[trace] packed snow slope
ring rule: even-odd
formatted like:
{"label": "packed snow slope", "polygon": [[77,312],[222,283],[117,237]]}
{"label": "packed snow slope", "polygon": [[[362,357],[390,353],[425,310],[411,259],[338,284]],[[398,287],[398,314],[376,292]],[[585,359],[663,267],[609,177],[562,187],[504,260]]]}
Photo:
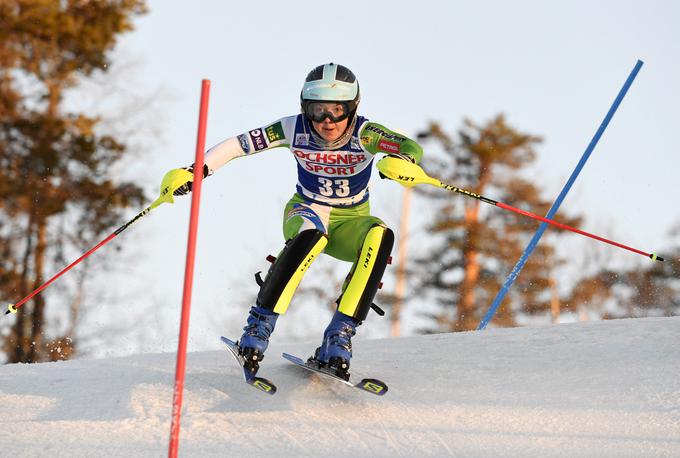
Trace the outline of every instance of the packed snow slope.
{"label": "packed snow slope", "polygon": [[[279,390],[273,398],[245,384],[239,369],[226,350],[189,354],[181,431],[180,456],[199,457],[349,456],[356,457],[390,456],[539,457],[613,457],[680,456],[680,318],[657,318],[497,330],[381,340],[355,340],[353,372],[384,378],[390,390],[382,399],[319,377],[294,366],[279,357],[282,350],[305,356],[313,350],[313,344],[284,345],[274,340],[259,373],[277,383]],[[0,456],[54,456],[161,457],[167,455],[175,360],[175,354],[150,354],[122,358],[0,367]]]}

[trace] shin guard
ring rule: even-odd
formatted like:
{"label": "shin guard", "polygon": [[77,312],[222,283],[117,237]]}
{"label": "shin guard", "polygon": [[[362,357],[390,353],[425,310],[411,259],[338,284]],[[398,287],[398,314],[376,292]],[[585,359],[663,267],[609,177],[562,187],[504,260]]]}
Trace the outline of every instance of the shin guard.
{"label": "shin guard", "polygon": [[309,229],[301,232],[293,238],[287,241],[284,248],[270,268],[258,294],[257,301],[258,306],[271,310],[279,314],[285,313],[294,293],[306,271],[318,254],[322,252],[328,242],[326,235],[321,231],[314,229]]}
{"label": "shin guard", "polygon": [[380,225],[375,225],[368,232],[364,240],[359,256],[346,280],[343,292],[338,302],[338,310],[342,313],[361,321],[365,320],[377,291],[388,261],[394,242],[394,234],[390,229]]}

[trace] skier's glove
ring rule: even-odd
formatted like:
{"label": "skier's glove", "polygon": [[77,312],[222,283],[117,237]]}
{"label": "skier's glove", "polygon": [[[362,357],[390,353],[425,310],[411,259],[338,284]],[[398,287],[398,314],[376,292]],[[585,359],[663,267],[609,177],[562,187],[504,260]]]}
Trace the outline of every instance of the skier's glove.
{"label": "skier's glove", "polygon": [[[191,180],[186,182],[178,188],[174,190],[173,195],[178,196],[185,195],[192,191],[193,178],[194,170],[193,165],[182,169],[188,171],[191,175]],[[203,166],[203,178],[212,175],[212,172],[205,163]]]}
{"label": "skier's glove", "polygon": [[[396,158],[408,161],[412,163],[415,163],[415,159],[412,157],[407,155],[401,154],[389,154],[385,157],[389,157]],[[390,179],[386,176],[382,173],[382,172],[378,172],[381,179]]]}
{"label": "skier's glove", "polygon": [[[164,177],[161,184],[161,194],[160,198],[165,202],[174,203],[174,196],[179,196],[188,194],[192,189],[194,171],[193,166],[170,170]],[[203,178],[212,175],[212,171],[205,163],[203,169]]]}

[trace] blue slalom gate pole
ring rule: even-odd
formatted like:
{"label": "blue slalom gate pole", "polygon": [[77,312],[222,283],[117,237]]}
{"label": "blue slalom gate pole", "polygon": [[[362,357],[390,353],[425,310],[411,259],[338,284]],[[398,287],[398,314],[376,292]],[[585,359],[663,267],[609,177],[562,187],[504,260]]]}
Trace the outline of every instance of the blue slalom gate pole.
{"label": "blue slalom gate pole", "polygon": [[[633,82],[643,64],[642,60],[638,60],[610,108],[604,119],[561,192],[553,204],[546,216],[547,219],[553,219],[554,215],[558,210],[569,191],[591,154]],[[549,224],[542,222],[533,237],[509,275],[494,300],[491,306],[479,324],[477,330],[484,330],[495,314],[501,303],[542,236]]]}

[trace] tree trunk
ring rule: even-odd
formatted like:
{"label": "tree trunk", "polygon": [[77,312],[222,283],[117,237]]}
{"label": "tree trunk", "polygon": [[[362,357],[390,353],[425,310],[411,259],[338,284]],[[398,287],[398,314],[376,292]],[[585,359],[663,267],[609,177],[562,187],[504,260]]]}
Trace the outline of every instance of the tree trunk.
{"label": "tree trunk", "polygon": [[[44,354],[43,343],[45,312],[46,303],[44,295],[40,293],[33,298],[33,309],[31,315],[30,344],[26,358],[28,363],[41,361]],[[45,257],[47,246],[47,218],[41,208],[34,208],[36,231],[36,244],[34,254],[34,279],[33,290],[43,284]],[[48,91],[48,104],[46,112],[51,117],[55,119],[58,115],[58,109],[61,97],[63,81],[58,79],[54,80],[49,80],[44,81]],[[49,183],[42,187],[46,201],[51,199]]]}
{"label": "tree trunk", "polygon": [[551,293],[551,308],[552,324],[558,324],[560,320],[560,304],[559,295],[557,289],[557,284],[554,276],[551,270],[549,278],[549,285]]}
{"label": "tree trunk", "polygon": [[[45,300],[43,294],[38,294],[33,298],[34,306],[32,315],[31,332],[31,345],[28,357],[28,362],[38,362],[41,357],[42,349]],[[40,286],[43,282],[43,278],[45,255],[47,244],[47,223],[44,218],[40,218],[37,226],[37,241],[34,260],[35,268],[35,278],[34,289]]]}
{"label": "tree trunk", "polygon": [[464,268],[464,277],[459,287],[459,301],[456,320],[453,324],[453,331],[475,330],[476,326],[475,305],[475,288],[477,284],[480,270],[477,247],[470,240],[478,225],[479,209],[479,202],[475,202],[465,208],[465,221],[467,229],[468,241],[463,248]]}
{"label": "tree trunk", "polygon": [[412,188],[404,188],[399,235],[398,252],[398,264],[396,274],[395,301],[392,308],[391,319],[391,337],[399,337],[401,334],[401,313],[404,296],[406,277],[406,271],[409,219],[410,199]]}
{"label": "tree trunk", "polygon": [[[474,234],[478,230],[480,201],[476,200],[465,206],[465,214],[464,218],[467,229],[467,241],[463,248],[464,277],[459,287],[459,300],[457,319],[453,327],[453,331],[463,331],[476,329],[477,324],[476,309],[476,300],[475,289],[478,284],[480,269],[477,244],[474,240]],[[482,163],[480,167],[479,183],[474,192],[478,194],[482,194],[491,177],[489,172],[490,168],[490,164]]]}
{"label": "tree trunk", "polygon": [[[26,337],[28,324],[25,313],[17,313],[15,322],[13,326],[13,333],[15,340],[14,347],[10,353],[10,362],[15,363],[26,362],[26,357],[30,341]],[[29,293],[30,261],[33,250],[34,210],[29,211],[26,233],[27,235],[26,247],[22,261],[22,271],[20,281],[19,297],[23,298]]]}

